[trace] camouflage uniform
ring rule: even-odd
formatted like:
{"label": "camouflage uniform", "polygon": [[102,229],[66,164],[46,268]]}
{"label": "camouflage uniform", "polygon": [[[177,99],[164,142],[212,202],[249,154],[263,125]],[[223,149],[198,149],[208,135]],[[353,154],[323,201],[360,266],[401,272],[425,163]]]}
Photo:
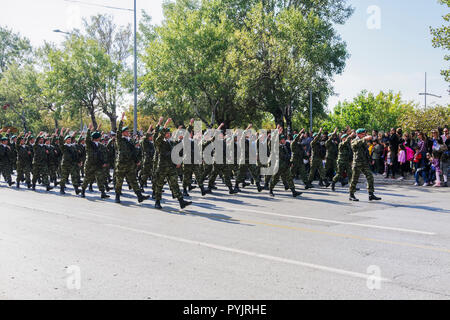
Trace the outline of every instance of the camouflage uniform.
{"label": "camouflage uniform", "polygon": [[292,150],[291,158],[290,162],[292,166],[291,169],[291,173],[294,178],[298,176],[300,176],[305,185],[308,183],[308,180],[305,168],[304,162],[303,162],[306,157],[306,154],[302,143],[301,145],[300,136],[299,134],[292,142],[291,145],[291,152]]}
{"label": "camouflage uniform", "polygon": [[3,145],[3,142],[1,146],[0,144],[0,174],[2,174],[6,182],[11,185],[12,183],[11,173],[12,169],[13,155],[11,148],[9,145]]}
{"label": "camouflage uniform", "polygon": [[356,192],[356,188],[359,178],[360,174],[362,173],[366,176],[369,194],[374,192],[374,179],[371,171],[369,167],[369,161],[368,148],[367,144],[365,140],[360,138],[356,138],[356,139],[352,141],[351,146],[353,153],[353,164],[352,169],[353,173],[351,177],[350,188],[349,187],[350,194],[354,194]]}
{"label": "camouflage uniform", "polygon": [[338,147],[338,146],[335,141],[336,135],[332,134],[325,143],[326,151],[325,176],[330,177],[330,181],[336,173],[337,169]]}
{"label": "camouflage uniform", "polygon": [[323,165],[323,160],[320,154],[321,145],[320,144],[321,135],[317,134],[311,142],[311,165],[308,180],[310,184],[314,179],[315,173],[317,169],[319,172],[320,177],[322,180],[326,180],[325,171]]}
{"label": "camouflage uniform", "polygon": [[134,144],[133,140],[122,136],[123,121],[119,122],[119,127],[116,134],[116,153],[117,151],[115,167],[116,181],[115,189],[116,195],[121,193],[124,178],[126,178],[129,184],[135,193],[140,193],[140,189],[136,177],[136,164],[139,160],[137,154]]}
{"label": "camouflage uniform", "polygon": [[36,142],[33,147],[34,153],[33,162],[33,166],[32,170],[33,174],[32,183],[34,188],[39,177],[40,177],[43,184],[48,188],[49,186],[49,178],[48,155],[48,150],[45,145],[46,144],[40,145]]}
{"label": "camouflage uniform", "polygon": [[141,147],[143,151],[143,161],[141,173],[141,184],[142,186],[146,185],[147,182],[149,178],[152,178],[153,166],[153,159],[155,152],[155,148],[153,142],[148,139],[152,136],[152,133],[146,133],[145,137],[142,139],[141,143]]}
{"label": "camouflage uniform", "polygon": [[60,146],[62,154],[61,169],[61,173],[60,188],[64,189],[68,180],[70,174],[72,184],[76,190],[77,190],[80,185],[80,175],[79,164],[80,162],[78,148],[73,144],[65,144],[64,137],[60,135]]}
{"label": "camouflage uniform", "polygon": [[280,179],[280,176],[284,182],[285,181],[290,189],[294,191],[295,187],[293,179],[289,165],[290,161],[290,157],[288,148],[286,144],[279,143],[279,159],[275,159],[278,163],[278,170],[272,177],[270,183],[270,189],[271,193]]}
{"label": "camouflage uniform", "polygon": [[352,155],[351,140],[349,136],[346,141],[341,142],[338,147],[338,155],[336,175],[334,176],[333,181],[335,183],[343,179],[343,175],[345,171],[346,173],[349,178],[349,180],[352,175],[352,170],[351,166],[352,160]]}
{"label": "camouflage uniform", "polygon": [[95,143],[92,139],[91,131],[92,130],[88,129],[86,137],[86,159],[84,168],[85,176],[82,186],[83,192],[91,184],[96,181],[99,189],[103,194],[105,191],[105,183],[107,178],[103,169],[103,165],[107,163],[107,160],[101,150],[102,143],[100,142]]}
{"label": "camouflage uniform", "polygon": [[28,138],[23,145],[20,145],[20,141],[16,144],[17,160],[17,177],[16,181],[19,185],[21,181],[25,181],[27,185],[31,185],[31,171],[32,167],[31,165],[32,161],[32,157],[29,145],[28,144]]}
{"label": "camouflage uniform", "polygon": [[156,171],[156,178],[153,184],[154,186],[155,200],[160,201],[162,197],[162,192],[166,178],[172,191],[174,197],[181,201],[183,198],[179,188],[176,167],[171,158],[172,146],[173,146],[169,141],[165,140],[165,135],[168,129],[162,129],[155,140],[155,148],[158,155]]}

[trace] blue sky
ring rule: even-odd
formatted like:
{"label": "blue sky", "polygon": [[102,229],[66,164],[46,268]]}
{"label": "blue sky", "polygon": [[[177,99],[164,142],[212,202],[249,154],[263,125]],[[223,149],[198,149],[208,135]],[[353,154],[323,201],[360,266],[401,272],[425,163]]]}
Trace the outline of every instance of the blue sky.
{"label": "blue sky", "polygon": [[[424,91],[424,73],[428,72],[428,91],[442,96],[441,100],[433,97],[428,99],[429,106],[435,103],[450,104],[449,86],[440,74],[440,69],[444,68],[444,50],[432,48],[429,26],[438,26],[443,24],[442,16],[447,13],[446,7],[441,5],[435,0],[348,0],[357,9],[346,25],[338,27],[338,31],[346,42],[351,56],[342,75],[335,77],[335,91],[339,94],[329,99],[329,109],[333,108],[339,100],[350,100],[363,89],[375,92],[387,90],[401,91],[405,100],[413,100],[423,105],[423,98],[417,94]],[[52,32],[53,29],[69,30],[80,25],[81,17],[86,17],[101,12],[113,14],[118,24],[132,23],[132,13],[83,5],[62,0],[0,0],[0,26],[7,26],[29,38],[35,46],[43,45],[44,40],[59,43],[64,39],[62,35]],[[161,0],[138,0],[138,10],[144,9],[152,16],[154,23],[160,23],[162,19]],[[82,0],[82,2],[132,8],[133,0]],[[380,14],[380,29],[368,28],[367,23],[373,16],[366,11],[370,6],[378,6]]]}

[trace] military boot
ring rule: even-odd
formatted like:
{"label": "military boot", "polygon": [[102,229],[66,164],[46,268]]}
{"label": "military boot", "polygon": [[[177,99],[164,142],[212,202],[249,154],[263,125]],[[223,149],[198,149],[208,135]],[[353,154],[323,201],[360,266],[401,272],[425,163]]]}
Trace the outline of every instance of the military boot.
{"label": "military boot", "polygon": [[80,192],[79,186],[74,186],[75,191],[76,195],[79,195],[81,191]]}
{"label": "military boot", "polygon": [[212,191],[214,187],[210,186],[208,186],[208,188],[204,191],[208,194],[212,194],[213,192]]}
{"label": "military boot", "polygon": [[103,191],[101,193],[101,198],[104,199],[109,198],[111,197],[107,194],[105,193],[107,192]]}
{"label": "military boot", "polygon": [[20,187],[20,182],[17,182],[16,184],[16,188],[19,189]]}
{"label": "military boot", "polygon": [[183,190],[183,197],[190,197],[190,195],[189,195],[186,187],[184,187]]}
{"label": "military boot", "polygon": [[332,192],[333,191],[335,191],[335,182],[333,181],[331,185]]}
{"label": "military boot", "polygon": [[49,185],[48,186],[47,184],[46,189],[47,192],[52,190],[54,188]]}
{"label": "military boot", "polygon": [[311,182],[308,182],[305,186],[305,190],[311,189],[315,188],[314,187]]}
{"label": "military boot", "polygon": [[235,193],[241,192],[241,190],[239,188],[238,183],[236,183],[234,189]]}
{"label": "military boot", "polygon": [[227,187],[229,188],[229,194],[236,194],[237,193],[233,188],[232,186]]}
{"label": "military boot", "polygon": [[328,188],[330,186],[330,182],[326,179],[325,178],[324,184],[325,188]]}
{"label": "military boot", "polygon": [[188,191],[191,191],[196,188],[196,186],[190,185],[188,189],[190,190]]}
{"label": "military boot", "polygon": [[291,191],[294,198],[295,198],[301,195],[302,193],[295,190],[295,188],[291,188]]}
{"label": "military boot", "polygon": [[140,203],[144,201],[145,200],[149,199],[150,196],[146,196],[142,195],[143,194],[139,191],[137,191],[136,194],[138,198],[138,202]]}
{"label": "military boot", "polygon": [[273,189],[270,189],[269,193],[271,197],[275,197],[274,192],[273,194]]}
{"label": "military boot", "polygon": [[89,187],[89,191],[91,192],[95,191],[93,189],[93,184],[90,184]]}
{"label": "military boot", "polygon": [[256,182],[256,184],[258,192],[262,192],[264,188],[260,185],[260,182]]}
{"label": "military boot", "polygon": [[263,190],[269,190],[269,182],[265,182]]}
{"label": "military boot", "polygon": [[376,196],[375,196],[373,192],[370,192],[369,195],[369,201],[378,201],[382,199],[380,198]]}
{"label": "military boot", "polygon": [[31,183],[27,182],[27,188],[30,189],[31,187]]}
{"label": "military boot", "polygon": [[356,198],[354,193],[350,193],[350,194],[349,200],[352,201],[357,202],[360,200]]}
{"label": "military boot", "polygon": [[283,182],[284,187],[285,191],[289,190],[289,185],[287,183]]}
{"label": "military boot", "polygon": [[160,200],[156,200],[155,203],[155,209],[162,209],[162,207],[160,203]]}
{"label": "military boot", "polygon": [[35,191],[36,191],[36,185],[34,182],[32,185],[32,190]]}
{"label": "military boot", "polygon": [[205,196],[207,193],[205,189],[204,190],[204,186],[200,185],[202,186],[199,186],[201,191],[202,196]]}
{"label": "military boot", "polygon": [[119,203],[120,204],[121,203],[120,198],[120,194],[116,193],[115,198],[115,203]]}
{"label": "military boot", "polygon": [[66,189],[62,186],[60,186],[60,194],[63,195],[65,194],[65,190],[63,189]]}
{"label": "military boot", "polygon": [[85,198],[85,188],[82,188],[81,191],[81,198]]}
{"label": "military boot", "polygon": [[190,201],[186,201],[182,198],[179,199],[180,207],[182,209],[183,209],[188,206],[192,204],[192,202]]}

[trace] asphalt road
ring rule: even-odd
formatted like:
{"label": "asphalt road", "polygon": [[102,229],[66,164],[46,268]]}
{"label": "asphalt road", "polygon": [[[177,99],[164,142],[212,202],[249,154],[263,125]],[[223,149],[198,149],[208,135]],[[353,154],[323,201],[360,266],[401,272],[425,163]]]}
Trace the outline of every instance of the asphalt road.
{"label": "asphalt road", "polygon": [[194,205],[179,211],[178,202],[172,199],[168,190],[164,194],[163,211],[154,210],[152,199],[138,205],[136,197],[126,189],[121,206],[114,203],[113,199],[102,201],[98,192],[86,194],[86,200],[75,196],[71,188],[66,196],[60,196],[56,189],[47,194],[41,186],[37,192],[8,188],[3,181],[0,185],[0,299],[450,299],[450,189],[441,189],[390,185],[376,187],[376,194],[384,198],[381,202],[369,203],[363,185],[357,195],[362,201],[354,204],[348,201],[347,189],[338,187],[336,192],[326,189],[307,190],[299,199],[294,199],[280,187],[276,191],[276,199],[270,198],[267,191],[258,194],[254,186],[247,187],[242,194],[229,196],[221,182],[215,194],[202,197],[197,189],[190,191]]}

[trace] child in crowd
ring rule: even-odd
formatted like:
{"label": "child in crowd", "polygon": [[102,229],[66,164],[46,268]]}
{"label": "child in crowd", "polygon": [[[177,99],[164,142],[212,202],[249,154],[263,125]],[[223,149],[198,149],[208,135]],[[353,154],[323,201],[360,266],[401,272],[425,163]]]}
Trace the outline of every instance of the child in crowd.
{"label": "child in crowd", "polygon": [[407,172],[407,168],[405,168],[406,162],[406,150],[404,145],[402,144],[399,145],[398,154],[398,160],[401,177],[400,176],[398,180],[403,180],[405,177],[405,172]]}

